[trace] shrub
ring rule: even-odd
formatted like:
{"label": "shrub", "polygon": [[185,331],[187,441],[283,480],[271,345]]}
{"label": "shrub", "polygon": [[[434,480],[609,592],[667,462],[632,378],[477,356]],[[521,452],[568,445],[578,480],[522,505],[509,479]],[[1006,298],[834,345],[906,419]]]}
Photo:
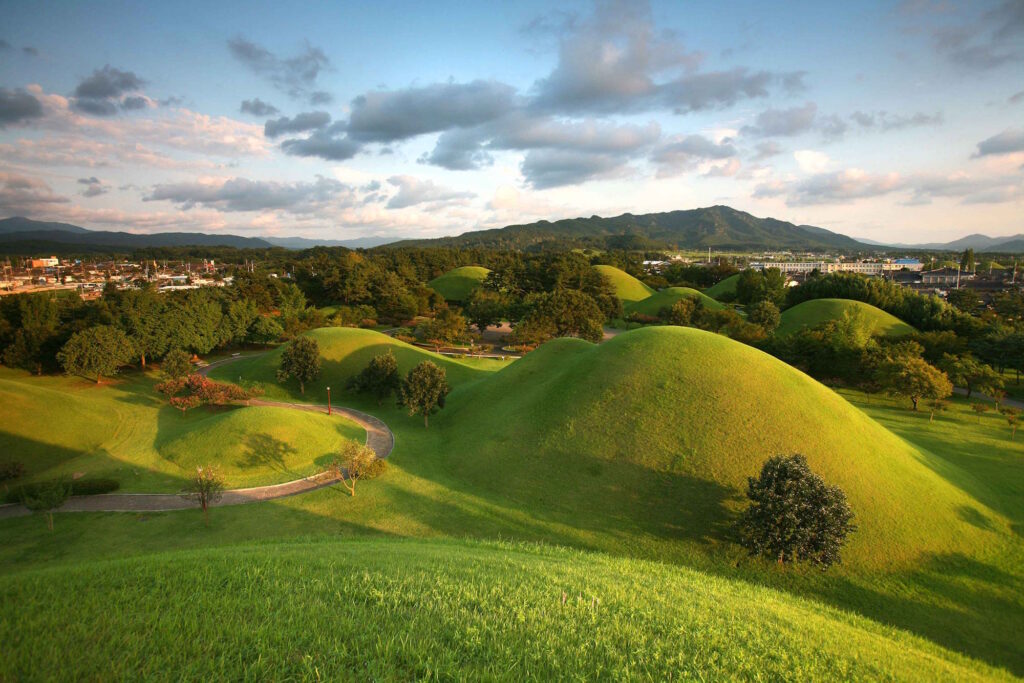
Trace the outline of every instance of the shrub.
{"label": "shrub", "polygon": [[6,482],[23,476],[24,472],[24,465],[20,462],[13,461],[0,465],[0,482]]}
{"label": "shrub", "polygon": [[[72,480],[70,484],[70,495],[74,496],[95,495],[114,492],[120,488],[120,484],[117,480],[106,478],[96,478],[84,479]],[[23,484],[11,487],[3,499],[8,503],[21,503],[26,496],[35,497],[43,490],[56,484],[54,480],[43,481]]]}
{"label": "shrub", "polygon": [[738,521],[741,542],[751,555],[776,559],[778,563],[809,561],[826,568],[840,560],[840,550],[848,534],[857,528],[852,524],[853,514],[841,489],[829,486],[810,469],[804,456],[796,454],[789,456],[775,456],[765,463],[758,478],[749,478],[747,495],[752,503]]}

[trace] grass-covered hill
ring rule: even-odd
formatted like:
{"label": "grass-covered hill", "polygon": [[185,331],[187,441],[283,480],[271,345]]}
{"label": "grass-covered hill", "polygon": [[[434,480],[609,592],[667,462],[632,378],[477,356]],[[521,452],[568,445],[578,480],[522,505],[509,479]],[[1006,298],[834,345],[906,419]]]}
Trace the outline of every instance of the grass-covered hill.
{"label": "grass-covered hill", "polygon": [[646,298],[632,303],[626,307],[626,313],[637,313],[650,316],[656,316],[664,308],[669,308],[678,301],[685,298],[697,300],[706,308],[714,310],[722,310],[724,306],[712,298],[694,289],[685,287],[669,287],[658,291]]}
{"label": "grass-covered hill", "polygon": [[[530,545],[380,540],[327,541],[197,550],[0,576],[0,600],[23,608],[0,613],[0,640],[9,645],[0,661],[0,678],[7,680],[415,680],[710,679],[978,681],[1007,678],[1004,674],[906,633],[817,603],[773,590],[662,564]],[[74,611],[67,612],[68,598],[74,596]]]}
{"label": "grass-covered hill", "polygon": [[735,295],[736,291],[736,287],[740,277],[738,273],[722,280],[711,287],[707,288],[703,293],[712,298],[718,299],[725,295]]}
{"label": "grass-covered hill", "polygon": [[262,407],[204,408],[183,413],[167,405],[153,389],[154,377],[135,375],[100,386],[76,377],[29,377],[21,372],[0,367],[0,402],[4,407],[0,430],[0,463],[21,462],[26,470],[25,480],[45,479],[63,475],[117,479],[122,491],[175,492],[198,464],[219,466],[231,488],[280,483],[316,472],[326,454],[336,451],[344,438],[364,439],[363,429],[347,420],[277,408]]}
{"label": "grass-covered hill", "polygon": [[473,291],[481,285],[491,271],[486,268],[478,266],[463,266],[451,270],[427,283],[429,287],[433,289],[443,296],[445,300],[459,302],[464,301],[469,298]]}
{"label": "grass-covered hill", "polygon": [[615,287],[616,295],[624,304],[634,303],[652,295],[654,290],[633,276],[613,266],[605,265],[595,265],[595,269],[610,280]]}
{"label": "grass-covered hill", "polygon": [[813,327],[828,321],[840,319],[844,314],[859,315],[873,335],[892,337],[904,336],[916,332],[913,327],[890,314],[870,304],[853,300],[826,298],[806,301],[784,311],[781,317],[781,321],[776,333],[780,335],[787,335],[806,327]]}

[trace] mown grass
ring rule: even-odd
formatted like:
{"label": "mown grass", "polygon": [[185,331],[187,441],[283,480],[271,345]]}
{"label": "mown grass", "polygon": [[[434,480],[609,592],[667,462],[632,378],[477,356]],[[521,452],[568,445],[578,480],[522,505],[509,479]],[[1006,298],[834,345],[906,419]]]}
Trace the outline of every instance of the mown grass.
{"label": "mown grass", "polygon": [[614,680],[737,679],[818,680],[992,680],[1006,675],[905,633],[818,604],[767,589],[662,564],[543,547],[503,544],[375,540],[272,545],[175,553],[0,577],[3,604],[20,607],[0,613],[0,639],[8,645],[0,662],[0,679],[205,680],[309,679],[322,680],[498,679],[505,680],[607,679]]}
{"label": "mown grass", "polygon": [[653,294],[654,290],[636,278],[616,267],[607,265],[594,265],[595,270],[610,279],[615,289],[616,295],[624,304],[632,303],[647,298]]}
{"label": "mown grass", "polygon": [[66,475],[118,479],[122,491],[176,492],[197,465],[218,465],[231,488],[279,483],[316,472],[329,453],[337,451],[344,439],[365,439],[363,430],[350,421],[277,408],[255,407],[197,408],[184,414],[168,405],[152,388],[159,377],[154,373],[133,373],[103,386],[74,377],[32,377],[20,371],[0,368],[0,398],[5,410],[0,425],[0,463],[19,462],[26,468],[25,482]]}
{"label": "mown grass", "polygon": [[740,276],[738,273],[724,279],[718,283],[704,290],[704,294],[714,299],[718,299],[724,295],[735,295],[736,291],[736,286]]}
{"label": "mown grass", "polygon": [[428,286],[438,292],[445,300],[458,302],[465,301],[475,289],[479,287],[491,271],[486,268],[478,266],[462,266],[454,269],[428,282]]}
{"label": "mown grass", "polygon": [[669,308],[678,301],[685,298],[700,301],[704,307],[713,310],[721,310],[725,307],[719,302],[695,289],[683,287],[670,287],[658,291],[645,299],[629,304],[626,308],[626,314],[635,313],[650,316],[657,316],[662,309]]}
{"label": "mown grass", "polygon": [[828,321],[840,319],[844,314],[859,314],[872,335],[891,337],[905,336],[916,331],[913,327],[892,315],[872,305],[855,300],[825,298],[803,302],[784,311],[776,335],[788,335],[806,327],[813,327]]}

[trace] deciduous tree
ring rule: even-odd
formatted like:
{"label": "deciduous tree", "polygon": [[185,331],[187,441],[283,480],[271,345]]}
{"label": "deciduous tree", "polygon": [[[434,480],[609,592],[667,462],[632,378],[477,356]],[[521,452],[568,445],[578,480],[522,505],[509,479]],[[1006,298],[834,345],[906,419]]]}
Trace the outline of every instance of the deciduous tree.
{"label": "deciduous tree", "polygon": [[313,381],[320,375],[321,367],[320,352],[318,342],[310,337],[299,337],[292,341],[282,354],[281,364],[277,372],[277,380],[282,383],[293,377],[300,385],[300,393],[304,394],[305,383]]}
{"label": "deciduous tree", "polygon": [[209,527],[208,507],[222,497],[225,487],[225,482],[216,467],[206,466],[198,466],[181,494],[183,498],[196,502],[201,506],[203,512],[205,525]]}
{"label": "deciduous tree", "polygon": [[369,393],[375,397],[378,405],[398,390],[401,383],[397,361],[392,351],[388,349],[386,353],[375,356],[363,370],[350,381],[350,385],[355,391]]}
{"label": "deciduous tree", "polygon": [[403,381],[399,391],[399,404],[408,407],[410,415],[423,414],[425,428],[429,427],[428,417],[439,408],[444,408],[445,399],[450,389],[446,379],[446,371],[430,361],[423,361],[411,370]]}
{"label": "deciduous tree", "polygon": [[161,371],[167,376],[172,379],[182,377],[190,373],[192,367],[190,354],[180,349],[173,349],[165,355],[160,365]]}
{"label": "deciduous tree", "polygon": [[75,333],[57,355],[57,359],[68,374],[75,374],[95,378],[96,383],[100,383],[104,375],[109,376],[116,374],[120,367],[129,363],[135,355],[135,349],[125,334],[118,328],[107,325],[98,325]]}
{"label": "deciduous tree", "polygon": [[883,390],[891,395],[909,398],[913,406],[913,410],[918,411],[918,401],[923,398],[932,399],[943,399],[952,394],[952,385],[945,374],[919,357],[910,356],[893,357],[881,363],[876,373],[876,379]]}
{"label": "deciduous tree", "polygon": [[56,480],[41,483],[31,487],[26,487],[22,502],[25,507],[34,512],[41,512],[45,515],[49,531],[53,532],[53,511],[63,505],[70,497],[72,489],[71,482],[63,477]]}
{"label": "deciduous tree", "polygon": [[376,454],[369,446],[352,441],[346,441],[333,465],[333,470],[338,478],[354,498],[356,482],[360,479],[369,476],[374,468],[374,464],[377,459]]}

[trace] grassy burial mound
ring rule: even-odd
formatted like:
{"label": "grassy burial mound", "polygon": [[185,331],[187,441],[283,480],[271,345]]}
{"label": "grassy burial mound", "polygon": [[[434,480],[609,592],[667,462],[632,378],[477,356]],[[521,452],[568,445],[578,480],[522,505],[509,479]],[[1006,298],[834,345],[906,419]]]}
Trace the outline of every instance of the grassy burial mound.
{"label": "grassy burial mound", "polygon": [[773,357],[722,336],[688,328],[662,327],[630,331],[597,346],[573,338],[552,341],[489,379],[455,391],[437,424],[445,430],[442,457],[450,463],[452,474],[477,491],[501,492],[529,509],[565,506],[592,507],[594,515],[620,514],[644,519],[647,532],[712,543],[729,541],[732,515],[743,505],[746,482],[771,455],[801,453],[827,482],[841,486],[848,496],[859,528],[850,541],[846,561],[876,566],[907,561],[929,552],[954,551],[984,543],[989,534],[966,519],[983,518],[992,529],[1007,522],[960,491],[934,471],[942,467],[878,424],[829,389]]}
{"label": "grassy burial mound", "polygon": [[5,680],[62,679],[226,679],[409,680],[425,678],[491,680],[625,679],[976,680],[1009,679],[1007,675],[904,632],[810,601],[765,588],[667,565],[556,548],[490,543],[373,540],[350,542],[324,541],[185,551],[25,572],[0,578],[0,600],[19,608],[0,615],[0,638],[9,645],[0,661],[0,678]]}
{"label": "grassy burial mound", "polygon": [[685,287],[670,287],[661,290],[642,300],[631,304],[626,307],[626,313],[637,313],[649,316],[657,316],[663,308],[670,308],[678,301],[685,298],[697,300],[706,308],[714,310],[722,310],[724,306],[712,298],[694,289]]}
{"label": "grassy burial mound", "polygon": [[636,278],[616,267],[605,265],[595,265],[594,268],[600,273],[610,279],[615,288],[616,296],[625,304],[636,302],[651,296],[654,290]]}
{"label": "grassy burial mound", "polygon": [[467,300],[474,290],[479,287],[491,271],[486,268],[478,266],[462,266],[454,269],[428,282],[428,286],[438,292],[445,300],[459,302]]}
{"label": "grassy burial mound", "polygon": [[417,347],[372,330],[348,328],[319,328],[306,334],[317,341],[321,352],[322,370],[319,379],[306,384],[305,395],[301,395],[297,385],[293,382],[282,385],[277,382],[276,376],[284,346],[268,353],[216,368],[210,373],[213,378],[224,381],[235,381],[240,377],[260,383],[265,389],[269,398],[299,399],[315,403],[326,403],[326,386],[332,386],[332,394],[340,403],[343,399],[347,380],[361,371],[377,355],[392,351],[396,357],[402,376],[423,360],[429,360],[446,369],[449,381],[454,384],[487,376],[487,370],[497,369],[506,365],[502,361],[491,359],[459,359],[434,353]]}
{"label": "grassy burial mound", "polygon": [[904,336],[916,332],[913,327],[879,308],[863,302],[844,299],[825,298],[806,301],[784,311],[777,331],[778,335],[787,335],[805,327],[813,327],[828,321],[840,319],[844,314],[860,315],[870,330],[872,335],[892,337]]}
{"label": "grassy burial mound", "polygon": [[724,279],[711,287],[707,288],[704,292],[707,296],[718,299],[725,295],[736,295],[736,286],[740,276],[738,273]]}
{"label": "grassy burial mound", "polygon": [[[215,463],[231,489],[285,482],[318,473],[332,462],[346,439],[361,442],[366,439],[363,428],[344,418],[284,408],[255,406],[203,414],[199,421],[194,421],[185,430],[162,430],[158,440],[157,449],[162,457],[188,472],[194,471],[195,467]],[[173,415],[164,421],[171,425],[175,420]]]}

